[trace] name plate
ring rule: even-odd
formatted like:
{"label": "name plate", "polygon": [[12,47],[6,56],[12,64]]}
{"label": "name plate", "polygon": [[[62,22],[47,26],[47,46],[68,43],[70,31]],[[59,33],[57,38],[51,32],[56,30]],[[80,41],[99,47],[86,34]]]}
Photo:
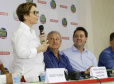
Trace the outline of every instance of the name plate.
{"label": "name plate", "polygon": [[0,84],[2,84],[6,83],[6,75],[0,75]]}
{"label": "name plate", "polygon": [[61,82],[65,82],[66,81],[64,73],[65,68],[50,68],[46,69],[46,78],[45,83],[52,83]]}
{"label": "name plate", "polygon": [[107,72],[105,67],[91,67],[90,72],[90,77],[91,75],[92,79],[101,78],[107,78],[108,76],[107,77]]}

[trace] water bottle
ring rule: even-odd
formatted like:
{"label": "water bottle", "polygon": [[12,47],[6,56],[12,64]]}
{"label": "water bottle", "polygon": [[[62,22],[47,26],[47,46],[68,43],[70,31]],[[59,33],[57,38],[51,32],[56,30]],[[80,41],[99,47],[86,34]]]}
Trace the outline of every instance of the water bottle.
{"label": "water bottle", "polygon": [[13,84],[21,84],[20,81],[20,73],[14,73],[12,74]]}
{"label": "water bottle", "polygon": [[40,78],[41,82],[45,82],[46,73],[45,72],[41,72],[40,74]]}

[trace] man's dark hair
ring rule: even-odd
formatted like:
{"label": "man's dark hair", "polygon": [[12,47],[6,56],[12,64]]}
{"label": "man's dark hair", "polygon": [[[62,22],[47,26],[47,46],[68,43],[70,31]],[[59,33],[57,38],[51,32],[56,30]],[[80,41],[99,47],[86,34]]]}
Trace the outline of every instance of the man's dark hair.
{"label": "man's dark hair", "polygon": [[110,40],[111,42],[114,38],[114,33],[113,31],[110,35]]}
{"label": "man's dark hair", "polygon": [[73,38],[75,34],[75,32],[80,30],[84,32],[86,37],[88,37],[88,33],[84,27],[77,27],[73,34]]}

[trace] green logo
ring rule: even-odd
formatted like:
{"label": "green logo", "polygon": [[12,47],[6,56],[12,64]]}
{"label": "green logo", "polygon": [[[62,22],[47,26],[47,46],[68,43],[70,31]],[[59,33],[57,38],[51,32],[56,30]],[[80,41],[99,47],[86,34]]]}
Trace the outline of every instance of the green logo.
{"label": "green logo", "polygon": [[54,0],[51,0],[50,5],[52,9],[55,9],[56,8],[56,4]]}
{"label": "green logo", "polygon": [[33,2],[33,0],[27,0],[27,2]]}
{"label": "green logo", "polygon": [[46,19],[45,15],[42,14],[40,17],[40,21],[43,25],[44,24],[46,23]]}
{"label": "green logo", "polygon": [[76,11],[76,9],[74,5],[72,3],[71,9],[72,13],[75,13]]}
{"label": "green logo", "polygon": [[63,26],[66,27],[67,26],[67,22],[66,18],[63,18],[62,21]]}
{"label": "green logo", "polygon": [[1,28],[0,31],[0,38],[5,39],[7,36],[7,32],[5,28]]}

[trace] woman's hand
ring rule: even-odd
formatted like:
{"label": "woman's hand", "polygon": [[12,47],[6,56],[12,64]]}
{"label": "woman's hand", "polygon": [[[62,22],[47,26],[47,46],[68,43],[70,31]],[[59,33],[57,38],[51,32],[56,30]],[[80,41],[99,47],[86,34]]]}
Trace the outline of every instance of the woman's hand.
{"label": "woman's hand", "polygon": [[37,47],[37,53],[41,52],[45,52],[47,49],[49,45],[48,42],[48,40],[44,41],[46,42],[42,42],[41,46]]}

